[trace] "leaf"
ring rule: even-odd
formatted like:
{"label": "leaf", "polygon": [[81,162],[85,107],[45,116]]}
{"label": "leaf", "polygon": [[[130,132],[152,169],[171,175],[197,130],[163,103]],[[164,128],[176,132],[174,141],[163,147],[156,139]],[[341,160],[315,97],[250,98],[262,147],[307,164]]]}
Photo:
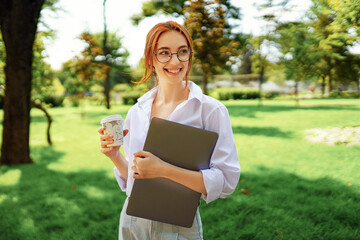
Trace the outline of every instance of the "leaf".
{"label": "leaf", "polygon": [[240,189],[240,191],[242,194],[249,195],[251,194],[251,191],[247,188],[243,188],[245,189]]}

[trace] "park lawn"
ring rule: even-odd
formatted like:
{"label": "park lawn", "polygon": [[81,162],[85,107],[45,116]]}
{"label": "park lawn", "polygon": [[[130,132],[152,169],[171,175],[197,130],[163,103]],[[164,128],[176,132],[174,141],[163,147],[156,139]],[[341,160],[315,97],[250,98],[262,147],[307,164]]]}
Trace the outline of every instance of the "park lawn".
{"label": "park lawn", "polygon": [[[203,220],[204,239],[360,239],[360,146],[328,145],[310,143],[305,138],[305,129],[350,126],[360,126],[360,100],[349,99],[345,100],[336,99],[332,100],[302,100],[299,107],[292,101],[264,101],[262,106],[258,106],[258,101],[224,101],[230,114],[242,172],[240,182],[234,193],[226,199],[220,199],[209,204],[201,201],[200,212]],[[120,191],[113,174],[113,164],[99,152],[99,136],[97,132],[101,118],[111,114],[121,113],[125,118],[129,106],[114,105],[110,111],[101,106],[85,105],[82,109],[67,107],[49,109],[54,121],[51,132],[54,143],[52,147],[47,146],[45,134],[46,121],[42,113],[34,108],[31,112],[32,118],[30,144],[33,164],[0,167],[0,239],[117,239],[119,214],[126,195]]]}

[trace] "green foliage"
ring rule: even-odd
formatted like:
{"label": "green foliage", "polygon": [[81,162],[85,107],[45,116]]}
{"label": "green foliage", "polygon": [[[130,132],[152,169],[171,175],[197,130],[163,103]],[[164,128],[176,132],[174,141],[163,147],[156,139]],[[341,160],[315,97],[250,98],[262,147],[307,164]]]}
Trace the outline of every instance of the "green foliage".
{"label": "green foliage", "polygon": [[[129,55],[128,51],[122,46],[122,37],[120,37],[115,33],[108,33],[108,42],[107,46],[109,53],[107,57],[107,62],[111,65],[109,66],[104,63],[104,59],[102,45],[101,46],[102,33],[96,33],[94,34],[85,32],[81,34],[80,39],[85,42],[86,46],[82,51],[80,56],[76,56],[64,64],[62,72],[58,73],[60,80],[64,82],[67,92],[71,97],[72,101],[76,104],[78,104],[76,98],[82,98],[85,93],[90,92],[90,88],[94,85],[102,85],[108,71],[110,71],[110,81],[113,85],[120,82],[124,82],[128,83],[131,79],[131,76],[127,73],[130,71],[130,67],[127,63],[127,59]],[[93,97],[93,100],[100,102],[104,102],[105,97],[100,96],[101,92],[103,95],[105,91],[97,91]]]}
{"label": "green foliage", "polygon": [[98,84],[95,84],[90,87],[90,88],[87,99],[100,105],[105,103],[104,87],[102,85]]}
{"label": "green foliage", "polygon": [[262,96],[266,99],[273,99],[279,96],[280,94],[280,92],[276,91],[265,91],[267,92],[262,92]]}
{"label": "green foliage", "polygon": [[116,84],[113,88],[112,90],[117,93],[121,94],[130,90],[131,90],[131,86],[130,88],[129,84]]}
{"label": "green foliage", "polygon": [[242,100],[249,99],[257,99],[261,97],[267,99],[272,99],[280,95],[280,92],[276,91],[270,91],[262,92],[260,96],[259,89],[255,88],[246,88],[224,87],[219,87],[221,88],[216,88],[214,89],[210,92],[210,96],[222,101],[225,100],[238,100],[244,99]]}
{"label": "green foliage", "polygon": [[359,92],[355,91],[333,91],[329,93],[329,97],[332,98],[359,98],[360,96],[359,97]]}
{"label": "green foliage", "polygon": [[219,1],[207,1],[202,0],[198,1],[191,1],[189,5],[184,10],[186,18],[184,24],[192,37],[194,48],[195,66],[198,64],[203,75],[211,76],[216,73],[217,67],[221,69],[225,67],[231,56],[236,56],[238,53],[239,42],[230,39],[231,29],[227,28],[229,19],[226,18],[227,8]]}
{"label": "green foliage", "polygon": [[157,13],[161,13],[174,16],[174,17],[178,17],[182,15],[183,15],[183,11],[186,1],[187,0],[149,0],[142,3],[142,12],[134,15],[131,18],[133,24],[138,25],[143,19],[156,15]]}
{"label": "green foliage", "polygon": [[48,37],[48,34],[43,32],[39,32],[36,36],[35,42],[33,48],[33,55],[32,78],[32,100],[39,100],[44,103],[51,107],[56,107],[61,106],[64,99],[65,90],[61,83],[56,77],[54,73],[49,64],[44,61],[45,57],[45,48],[43,40],[44,38]]}
{"label": "green foliage", "polygon": [[288,22],[278,26],[278,37],[276,40],[280,45],[283,56],[282,60],[284,64],[285,68],[286,75],[288,79],[293,79],[297,81],[309,79],[316,75],[315,65],[319,62],[320,58],[318,54],[318,49],[314,48],[316,41],[313,34],[309,31],[309,27],[307,23],[297,22]]}
{"label": "green foliage", "polygon": [[135,91],[131,91],[131,92],[124,93],[121,95],[123,103],[123,104],[128,105],[132,105],[136,103],[138,98],[142,96],[142,93],[140,92]]}
{"label": "green foliage", "polygon": [[260,98],[260,95],[258,89],[254,88],[242,88],[224,87],[220,87],[222,88],[217,88],[211,91],[210,96],[211,96],[219,100],[225,100],[250,99],[255,99]]}
{"label": "green foliage", "polygon": [[39,98],[40,101],[46,104],[51,107],[58,107],[63,106],[63,102],[65,98],[65,96],[64,95],[60,96],[58,96],[51,94],[45,94],[40,97],[42,98]]}
{"label": "green foliage", "polygon": [[125,91],[127,92],[124,91],[120,94],[124,105],[132,105],[136,103],[138,98],[148,91],[148,87],[144,84],[140,85],[136,85],[131,87]]}

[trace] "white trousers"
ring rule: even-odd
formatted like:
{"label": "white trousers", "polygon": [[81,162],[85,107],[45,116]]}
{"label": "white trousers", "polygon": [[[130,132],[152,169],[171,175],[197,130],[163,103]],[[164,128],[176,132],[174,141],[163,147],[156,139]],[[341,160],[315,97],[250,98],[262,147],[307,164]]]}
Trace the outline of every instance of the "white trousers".
{"label": "white trousers", "polygon": [[202,225],[199,210],[198,208],[191,228],[187,228],[170,224],[163,223],[156,221],[146,219],[132,216],[126,214],[126,212],[128,201],[128,197],[123,206],[122,211],[120,216],[119,233],[119,240],[203,240],[202,231]]}

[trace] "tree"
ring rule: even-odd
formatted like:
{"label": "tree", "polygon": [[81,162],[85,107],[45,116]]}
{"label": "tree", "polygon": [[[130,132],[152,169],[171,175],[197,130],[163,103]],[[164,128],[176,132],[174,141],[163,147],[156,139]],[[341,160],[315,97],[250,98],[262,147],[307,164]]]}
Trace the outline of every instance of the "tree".
{"label": "tree", "polygon": [[104,81],[104,91],[106,102],[106,108],[109,109],[110,109],[110,74],[111,66],[110,57],[110,53],[108,47],[108,41],[107,43],[108,36],[106,18],[106,1],[108,0],[103,0],[103,14],[104,24],[103,43],[102,48],[104,56],[104,63],[106,66],[104,74],[105,74]]}
{"label": "tree", "polygon": [[191,1],[184,11],[186,16],[184,24],[192,37],[193,41],[194,58],[195,67],[201,70],[203,76],[202,87],[204,94],[207,94],[207,86],[208,78],[211,77],[225,67],[231,56],[238,55],[237,50],[239,46],[239,43],[229,38],[229,28],[225,28],[226,22],[225,13],[226,15],[226,9],[222,2],[218,0],[209,1],[201,0],[196,1]]}
{"label": "tree", "polygon": [[250,43],[254,52],[252,56],[250,57],[252,65],[251,64],[251,69],[253,73],[255,73],[259,75],[258,79],[259,95],[260,96],[259,101],[259,105],[261,105],[262,95],[262,85],[265,81],[265,72],[270,63],[266,55],[265,55],[261,52],[262,46],[264,46],[267,40],[267,36],[259,36],[257,37],[253,37],[250,41]]}
{"label": "tree", "polygon": [[298,90],[299,82],[306,79],[316,78],[318,77],[315,66],[320,61],[320,57],[315,47],[316,43],[316,39],[311,31],[309,31],[309,27],[308,23],[300,22],[286,22],[288,23],[279,24],[277,27],[277,36],[276,40],[279,44],[281,53],[283,54],[282,61],[285,67],[286,75],[288,79],[294,79],[295,83],[295,93],[297,102],[298,104]]}
{"label": "tree", "polygon": [[142,3],[142,12],[134,15],[131,18],[134,24],[137,25],[145,18],[153,16],[157,14],[158,13],[166,14],[167,15],[171,15],[174,17],[178,17],[183,16],[183,11],[185,7],[185,2],[186,4],[187,0],[149,0]]}
{"label": "tree", "polygon": [[44,0],[21,1],[15,0],[0,0],[0,25],[5,47],[6,56],[5,77],[5,86],[6,88],[4,104],[3,137],[1,152],[0,164],[12,164],[31,163],[29,143],[30,111],[31,80],[32,78],[31,73],[33,53],[32,49],[36,34],[38,21],[41,10],[44,4]]}
{"label": "tree", "polygon": [[[347,1],[329,0],[313,0],[313,6],[310,8],[309,17],[311,21],[309,26],[314,30],[314,35],[316,39],[317,43],[315,47],[320,58],[316,65],[316,68],[322,80],[323,90],[327,82],[329,92],[333,90],[335,82],[336,83],[342,82],[348,84],[352,77],[344,79],[344,76],[349,76],[349,71],[339,66],[350,63],[351,68],[356,67],[357,63],[356,59],[348,49],[359,39],[359,35],[354,35],[349,31],[352,27],[356,26],[356,22],[351,24],[348,22],[349,18],[358,21],[348,11],[344,11],[342,5],[346,5]],[[359,2],[356,6],[360,7]],[[349,9],[344,6],[344,9]]]}
{"label": "tree", "polygon": [[[93,33],[83,32],[79,38],[85,43],[85,47],[80,56],[76,56],[63,65],[63,71],[66,76],[64,84],[67,89],[67,92],[73,96],[75,104],[78,105],[78,100],[82,98],[84,93],[90,91],[90,87],[95,84],[103,85],[104,79],[109,78],[109,90],[113,82],[130,82],[130,76],[125,72],[129,72],[130,66],[126,63],[129,55],[128,51],[123,47],[121,42],[122,38],[117,36],[115,33],[107,33],[107,53],[105,57],[102,47],[102,43],[103,33],[91,34]],[[107,59],[105,64],[105,58]]]}

